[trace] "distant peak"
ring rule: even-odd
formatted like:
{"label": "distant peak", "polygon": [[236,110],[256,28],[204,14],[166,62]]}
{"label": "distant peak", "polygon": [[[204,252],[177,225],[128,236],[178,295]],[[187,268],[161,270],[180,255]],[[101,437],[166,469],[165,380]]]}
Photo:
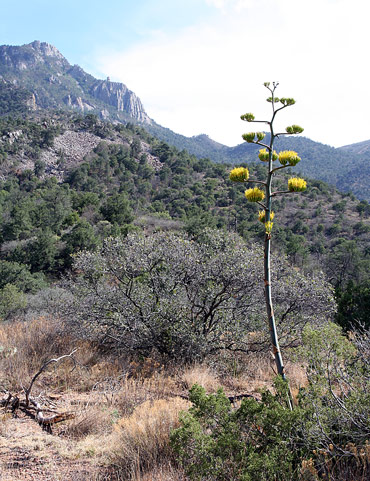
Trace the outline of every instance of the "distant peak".
{"label": "distant peak", "polygon": [[195,135],[191,137],[194,139],[210,139],[210,137],[206,134],[198,134],[200,135]]}
{"label": "distant peak", "polygon": [[60,59],[65,59],[63,55],[61,54],[57,48],[50,44],[46,42],[41,42],[38,40],[36,40],[29,44],[24,45],[29,46],[41,54],[47,56],[54,57]]}

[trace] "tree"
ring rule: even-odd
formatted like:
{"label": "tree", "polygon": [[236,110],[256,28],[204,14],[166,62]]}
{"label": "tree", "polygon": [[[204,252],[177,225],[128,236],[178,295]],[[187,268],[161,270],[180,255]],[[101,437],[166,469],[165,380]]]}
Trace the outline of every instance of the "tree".
{"label": "tree", "polygon": [[104,216],[104,218],[112,223],[116,223],[120,225],[131,223],[134,218],[130,203],[125,193],[115,194],[109,197],[106,202],[101,208],[101,211]]}
{"label": "tree", "polygon": [[56,237],[49,228],[39,232],[35,240],[31,241],[27,247],[29,262],[32,272],[44,271],[45,272],[51,271],[54,269],[56,257],[58,252]]}
{"label": "tree", "polygon": [[0,289],[4,289],[6,285],[11,285],[26,293],[35,293],[40,289],[46,287],[46,283],[44,277],[41,273],[31,274],[28,266],[17,262],[11,262],[3,260],[0,260]]}
{"label": "tree", "polygon": [[25,308],[27,304],[27,300],[25,295],[17,286],[7,283],[0,291],[0,320],[6,320],[13,314],[17,311]]}
{"label": "tree", "polygon": [[[274,123],[275,117],[278,112],[294,104],[295,100],[291,98],[276,98],[275,93],[278,83],[273,82],[272,87],[268,81],[264,85],[272,95],[266,100],[272,104],[272,117],[270,121],[257,121],[252,113],[242,114],[241,119],[248,122],[261,122],[267,124],[270,130],[270,139],[268,145],[262,142],[266,135],[264,132],[251,132],[242,136],[245,141],[262,146],[258,156],[261,161],[268,164],[266,181],[261,181],[249,179],[249,169],[242,167],[233,169],[230,174],[230,179],[234,181],[253,183],[263,186],[265,192],[258,187],[250,188],[245,191],[245,195],[248,200],[256,203],[263,208],[259,213],[259,220],[265,224],[264,271],[265,295],[266,307],[271,337],[271,342],[278,372],[285,380],[284,366],[279,344],[272,301],[270,260],[271,242],[274,214],[272,210],[272,199],[279,195],[306,190],[306,182],[300,178],[289,178],[287,191],[273,191],[272,186],[273,176],[281,169],[295,166],[301,159],[295,151],[283,151],[278,154],[273,149],[275,139],[285,135],[297,134],[303,132],[303,128],[297,125],[293,125],[286,128],[286,132],[274,133]],[[275,168],[272,163],[279,159],[281,165]],[[274,105],[278,103],[282,105],[278,108]],[[265,203],[261,203],[265,199]]]}
{"label": "tree", "polygon": [[71,267],[73,261],[71,256],[79,251],[84,250],[91,250],[95,249],[98,244],[98,239],[95,234],[94,228],[84,219],[82,218],[75,224],[71,231],[63,235],[62,239],[65,243],[65,247],[62,253],[63,260],[66,267]]}
{"label": "tree", "polygon": [[368,280],[362,283],[356,284],[352,281],[349,281],[345,288],[341,289],[337,288],[336,291],[338,306],[338,311],[335,318],[336,322],[345,330],[351,330],[355,327],[362,326],[370,330],[370,321],[369,317],[370,307],[370,281]]}
{"label": "tree", "polygon": [[[222,349],[246,351],[250,349],[263,349],[267,339],[253,337],[253,345],[248,333],[260,331],[263,324],[263,296],[256,288],[262,263],[261,249],[256,246],[249,246],[238,236],[208,229],[199,234],[197,243],[183,235],[171,233],[158,233],[146,236],[136,233],[129,234],[126,238],[108,239],[97,252],[83,252],[76,256],[74,264],[75,274],[67,280],[63,287],[73,294],[70,304],[63,302],[66,318],[85,337],[92,337],[100,343],[110,344],[129,352],[139,352],[147,356],[154,349],[166,359],[175,359],[181,362],[199,360]],[[276,314],[281,324],[284,345],[293,345],[299,338],[303,327],[308,321],[322,323],[331,315],[333,308],[333,297],[330,289],[322,278],[305,278],[302,274],[291,269],[283,257],[274,259],[274,267],[278,273],[276,284],[279,295]]]}

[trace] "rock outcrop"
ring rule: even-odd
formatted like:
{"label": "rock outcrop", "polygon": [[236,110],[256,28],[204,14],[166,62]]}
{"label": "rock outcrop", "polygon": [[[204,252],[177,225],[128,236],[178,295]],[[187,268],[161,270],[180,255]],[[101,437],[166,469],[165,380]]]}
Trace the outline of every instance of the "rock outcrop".
{"label": "rock outcrop", "polygon": [[119,111],[128,113],[140,122],[147,123],[151,123],[150,119],[146,113],[140,99],[130,90],[124,84],[116,82],[111,82],[109,79],[101,81],[97,81],[90,91],[94,97],[114,107]]}
{"label": "rock outcrop", "polygon": [[28,107],[32,109],[41,108],[65,108],[87,112],[93,111],[103,119],[136,121],[140,123],[151,124],[151,120],[145,111],[140,99],[122,83],[96,79],[77,65],[72,66],[62,54],[52,45],[45,42],[36,41],[22,46],[0,46],[0,79],[29,91],[32,99]]}
{"label": "rock outcrop", "polygon": [[68,94],[64,99],[65,104],[69,107],[79,110],[83,112],[88,112],[93,110],[97,107],[96,106],[87,102],[81,97],[77,97],[73,95]]}
{"label": "rock outcrop", "polygon": [[35,41],[29,44],[21,46],[10,46],[4,45],[0,46],[0,64],[2,64],[9,68],[20,71],[34,68],[41,64],[58,66],[60,68],[66,68],[69,64],[62,54],[53,46],[45,42]]}

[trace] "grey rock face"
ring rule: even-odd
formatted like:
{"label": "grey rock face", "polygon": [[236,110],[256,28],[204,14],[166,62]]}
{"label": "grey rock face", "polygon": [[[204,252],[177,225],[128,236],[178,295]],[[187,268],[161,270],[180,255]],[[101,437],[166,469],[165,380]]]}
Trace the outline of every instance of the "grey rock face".
{"label": "grey rock face", "polygon": [[62,68],[65,68],[69,66],[68,62],[58,50],[53,46],[45,42],[35,41],[29,44],[21,46],[10,46],[4,45],[0,46],[0,63],[6,66],[20,71],[34,68],[40,64],[53,64]]}
{"label": "grey rock face", "polygon": [[124,84],[108,80],[98,80],[86,72],[77,65],[71,66],[62,54],[52,45],[45,42],[36,41],[22,46],[10,46],[4,45],[0,46],[0,76],[6,81],[29,90],[32,94],[31,108],[55,108],[62,107],[87,112],[94,110],[98,112],[101,118],[109,118],[114,120],[116,115],[116,119],[128,118],[120,113],[127,114],[135,120],[142,123],[151,124],[151,120],[145,111],[140,99],[130,90]]}
{"label": "grey rock face", "polygon": [[77,97],[69,94],[63,99],[65,103],[68,107],[69,107],[82,111],[82,112],[94,110],[96,108],[95,105],[90,104],[80,97]]}
{"label": "grey rock face", "polygon": [[108,80],[99,81],[92,87],[91,94],[96,98],[103,101],[108,104],[114,106],[119,111],[125,111],[140,122],[151,123],[151,120],[146,113],[140,99],[135,94],[135,93],[128,89],[124,84],[116,82],[112,82]]}

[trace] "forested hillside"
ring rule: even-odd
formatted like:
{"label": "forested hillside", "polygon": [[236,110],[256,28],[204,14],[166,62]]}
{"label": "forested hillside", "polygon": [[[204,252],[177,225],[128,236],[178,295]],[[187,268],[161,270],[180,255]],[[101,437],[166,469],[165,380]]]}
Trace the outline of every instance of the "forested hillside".
{"label": "forested hillside", "polygon": [[[111,124],[99,120],[92,114],[84,116],[59,112],[47,117],[3,117],[0,122],[1,194],[2,223],[1,228],[1,254],[3,269],[28,271],[29,284],[12,277],[3,277],[3,287],[10,283],[23,292],[29,292],[57,277],[72,265],[72,255],[80,250],[97,248],[105,237],[123,235],[132,230],[184,230],[195,238],[206,226],[238,233],[249,242],[259,242],[264,236],[264,226],[257,221],[258,207],[245,201],[243,187],[231,183],[228,178],[230,166],[195,157],[159,141],[134,124]],[[351,194],[344,194],[319,180],[308,180],[308,189],[303,195],[284,197],[275,203],[274,250],[286,254],[294,264],[307,270],[323,269],[339,292],[346,289],[350,281],[361,286],[367,277],[369,257],[370,208],[366,201],[359,201]],[[264,166],[260,163],[251,163],[250,168],[256,178],[263,178]],[[278,187],[284,190],[288,174],[280,175]]]}

